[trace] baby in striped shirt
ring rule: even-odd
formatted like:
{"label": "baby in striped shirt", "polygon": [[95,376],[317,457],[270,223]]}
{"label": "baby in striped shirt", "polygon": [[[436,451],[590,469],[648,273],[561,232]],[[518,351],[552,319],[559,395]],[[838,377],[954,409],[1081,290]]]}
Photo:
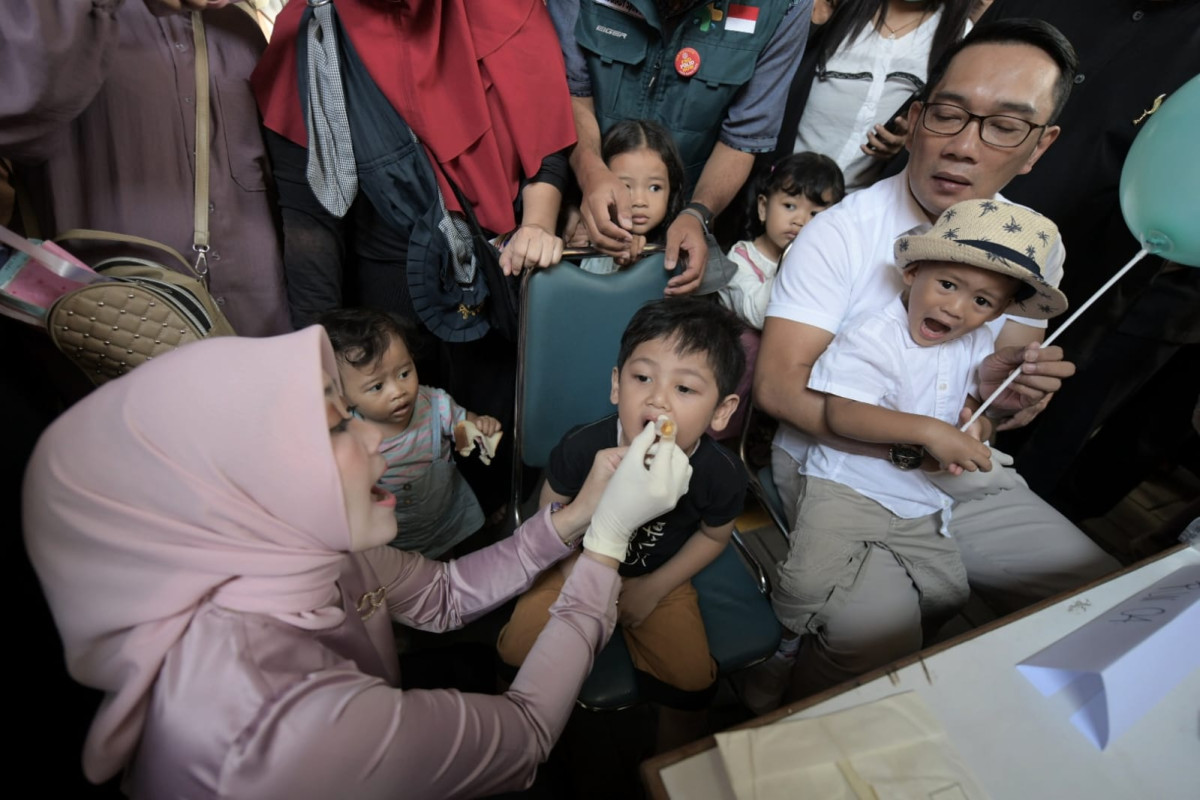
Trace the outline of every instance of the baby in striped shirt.
{"label": "baby in striped shirt", "polygon": [[498,419],[464,410],[444,390],[420,385],[409,347],[410,324],[382,311],[366,309],[342,309],[325,314],[321,319],[335,351],[347,403],[355,415],[379,428],[384,436],[380,451],[389,465],[378,484],[396,496],[397,535],[390,545],[436,559],[483,526],[484,514],[474,494],[451,459],[455,425],[465,420],[472,423],[487,437],[502,430]]}

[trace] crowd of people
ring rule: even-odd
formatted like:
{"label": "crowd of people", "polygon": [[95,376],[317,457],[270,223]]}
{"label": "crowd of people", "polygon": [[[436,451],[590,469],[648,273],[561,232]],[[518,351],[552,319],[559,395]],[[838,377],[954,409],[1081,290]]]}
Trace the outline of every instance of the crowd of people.
{"label": "crowd of people", "polygon": [[[1114,571],[1120,565],[1076,526],[1082,510],[1096,512],[1085,448],[1101,423],[1114,436],[1142,386],[1166,375],[1188,381],[1154,435],[1177,443],[1197,399],[1198,273],[1152,259],[1059,346],[1040,347],[1050,321],[1083,299],[1138,247],[1121,222],[1115,187],[1140,114],[1200,71],[1200,7],[1180,1],[761,0],[755,5],[694,0],[245,0],[11,0],[0,7],[0,223],[42,239],[85,228],[160,242],[207,264],[207,287],[239,335],[190,344],[91,392],[31,329],[0,319],[19,351],[2,402],[25,431],[8,456],[27,476],[5,499],[23,533],[30,595],[44,595],[31,641],[64,651],[67,673],[101,698],[64,694],[87,720],[82,773],[138,797],[477,796],[527,788],[554,746],[596,655],[620,626],[645,698],[657,704],[661,748],[702,736],[718,681],[691,579],[725,549],[747,493],[745,467],[728,446],[751,403],[779,423],[769,460],[790,526],[788,556],[774,567],[772,605],[784,631],[775,655],[736,677],[738,697],[755,714],[822,690],[918,650],[975,594],[1003,614]],[[566,247],[587,250],[581,269],[612,274],[637,261],[649,245],[664,250],[666,293],[629,319],[612,372],[613,415],[572,428],[553,451],[533,517],[508,532],[516,346],[501,311],[520,274],[561,264]],[[421,669],[396,632],[457,629],[513,600],[512,615],[487,658],[446,648],[445,664]],[[156,259],[153,247],[95,238],[65,245],[89,264],[118,252]],[[1020,376],[978,420],[974,412],[1014,369]],[[63,692],[57,670],[46,668],[40,687]],[[1109,485],[1138,478],[1149,457]]]}

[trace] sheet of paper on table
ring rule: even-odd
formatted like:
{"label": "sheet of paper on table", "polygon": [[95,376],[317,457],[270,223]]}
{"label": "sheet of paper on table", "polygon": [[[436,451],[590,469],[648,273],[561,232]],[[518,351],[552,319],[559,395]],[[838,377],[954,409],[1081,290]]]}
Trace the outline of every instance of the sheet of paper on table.
{"label": "sheet of paper on table", "polygon": [[1140,718],[1200,664],[1200,564],[1182,568],[1110,609],[1075,631],[1017,665],[1018,670],[1045,696],[1063,692],[1076,710],[1070,720],[1101,750]]}
{"label": "sheet of paper on table", "polygon": [[800,796],[828,800],[983,800],[987,796],[950,744],[945,732],[918,694],[907,692],[822,717],[798,720],[785,720],[773,725],[715,735],[725,768],[737,800],[792,800]]}

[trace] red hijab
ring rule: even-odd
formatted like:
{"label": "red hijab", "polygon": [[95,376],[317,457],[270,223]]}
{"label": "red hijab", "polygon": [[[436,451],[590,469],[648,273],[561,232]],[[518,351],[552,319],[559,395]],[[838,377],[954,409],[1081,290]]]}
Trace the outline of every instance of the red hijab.
{"label": "red hijab", "polygon": [[[420,0],[416,2],[382,2],[378,0],[336,0],[335,6],[342,25],[371,77],[435,159],[471,201],[482,227],[500,234],[516,227],[513,206],[521,179],[534,176],[545,157],[574,143],[576,138],[560,45],[542,0]],[[308,139],[298,94],[296,46],[304,0],[288,3],[278,17],[271,42],[250,79],[267,128],[304,147]],[[447,207],[460,211],[454,194],[439,171],[438,178]]]}

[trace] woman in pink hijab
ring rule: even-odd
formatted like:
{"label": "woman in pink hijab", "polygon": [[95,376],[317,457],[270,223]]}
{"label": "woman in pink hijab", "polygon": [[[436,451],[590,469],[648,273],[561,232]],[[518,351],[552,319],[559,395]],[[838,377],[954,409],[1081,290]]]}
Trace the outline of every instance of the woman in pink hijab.
{"label": "woman in pink hijab", "polygon": [[[577,500],[556,513],[545,510],[504,542],[446,564],[383,546],[396,533],[391,494],[374,489],[384,467],[377,433],[348,415],[340,399],[334,358],[323,330],[317,327],[270,339],[221,338],[186,346],[102,387],[59,418],[41,438],[27,471],[23,504],[26,544],[60,630],[72,676],[106,693],[84,746],[84,772],[97,783],[127,769],[125,789],[144,798],[471,797],[526,786],[562,730],[580,685],[613,629],[619,581],[615,567],[634,528],[675,505],[691,474],[686,457],[674,446],[659,449],[647,472],[642,462],[655,434],[650,424],[622,459],[619,451],[602,452]],[[460,626],[526,589],[538,573],[569,554],[582,533],[583,551],[547,626],[508,692],[493,697],[442,690],[401,690],[391,621],[434,632]]]}

